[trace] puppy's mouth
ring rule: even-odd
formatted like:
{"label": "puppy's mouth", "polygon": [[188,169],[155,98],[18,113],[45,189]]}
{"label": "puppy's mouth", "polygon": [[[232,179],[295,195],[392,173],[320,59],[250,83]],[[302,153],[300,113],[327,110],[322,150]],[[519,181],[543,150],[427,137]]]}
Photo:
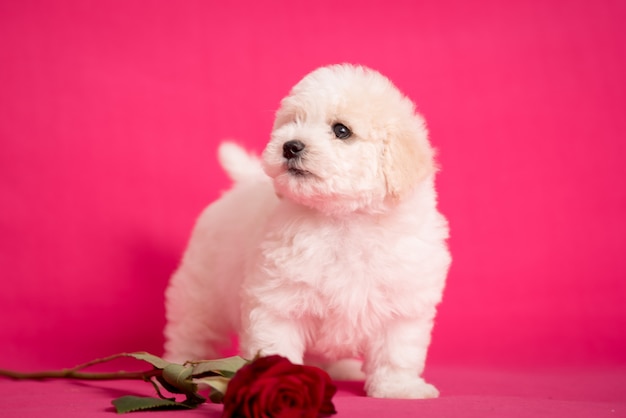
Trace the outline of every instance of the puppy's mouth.
{"label": "puppy's mouth", "polygon": [[301,167],[301,164],[298,164],[298,162],[294,160],[288,160],[285,165],[287,173],[295,177],[305,177],[313,175],[310,171],[306,170]]}
{"label": "puppy's mouth", "polygon": [[290,174],[297,177],[304,177],[310,175],[311,173],[305,170],[304,170],[297,168],[288,168],[287,171]]}

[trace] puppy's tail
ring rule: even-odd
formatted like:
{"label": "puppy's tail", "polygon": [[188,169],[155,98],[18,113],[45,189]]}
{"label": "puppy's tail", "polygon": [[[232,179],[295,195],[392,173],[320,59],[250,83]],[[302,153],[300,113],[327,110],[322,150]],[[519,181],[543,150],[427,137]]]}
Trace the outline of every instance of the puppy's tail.
{"label": "puppy's tail", "polygon": [[230,178],[235,182],[248,181],[253,180],[255,181],[266,177],[262,167],[260,159],[255,155],[249,153],[242,147],[232,142],[223,142],[219,147],[218,152],[218,156],[220,163]]}

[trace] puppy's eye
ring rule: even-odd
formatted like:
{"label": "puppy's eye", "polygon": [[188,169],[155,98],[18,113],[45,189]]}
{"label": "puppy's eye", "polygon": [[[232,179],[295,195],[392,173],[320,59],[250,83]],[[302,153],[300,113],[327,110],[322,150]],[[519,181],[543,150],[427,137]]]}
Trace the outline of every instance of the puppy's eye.
{"label": "puppy's eye", "polygon": [[352,133],[349,128],[348,128],[344,125],[340,123],[337,123],[332,126],[333,132],[336,137],[340,139],[345,139],[349,138],[352,134]]}

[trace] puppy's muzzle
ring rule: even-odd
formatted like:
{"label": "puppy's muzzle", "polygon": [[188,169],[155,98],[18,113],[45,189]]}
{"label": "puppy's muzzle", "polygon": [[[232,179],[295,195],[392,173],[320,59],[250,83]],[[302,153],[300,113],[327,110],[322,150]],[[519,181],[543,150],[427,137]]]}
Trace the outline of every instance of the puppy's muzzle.
{"label": "puppy's muzzle", "polygon": [[289,140],[283,144],[283,157],[289,160],[300,157],[305,149],[305,145],[302,141],[298,140]]}

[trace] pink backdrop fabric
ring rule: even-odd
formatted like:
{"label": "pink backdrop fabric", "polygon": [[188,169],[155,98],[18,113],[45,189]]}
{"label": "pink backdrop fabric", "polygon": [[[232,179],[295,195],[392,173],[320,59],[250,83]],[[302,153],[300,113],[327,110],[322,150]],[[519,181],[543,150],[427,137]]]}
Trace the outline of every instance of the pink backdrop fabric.
{"label": "pink backdrop fabric", "polygon": [[[426,118],[442,169],[438,179],[441,209],[450,220],[453,265],[436,325],[428,370],[460,398],[480,387],[483,395],[524,396],[524,390],[507,392],[476,377],[511,369],[510,381],[530,383],[512,370],[579,370],[589,384],[602,381],[610,395],[584,395],[585,389],[560,398],[615,403],[610,407],[625,415],[626,384],[626,212],[626,3],[620,0],[476,1],[274,1],[20,1],[0,1],[0,368],[65,367],[118,352],[141,350],[162,353],[163,291],[179,259],[197,214],[229,186],[214,157],[218,142],[231,138],[259,152],[268,138],[277,103],[304,74],[321,65],[342,62],[365,64],[386,74],[415,102]],[[576,379],[559,371],[561,389]],[[368,402],[350,392],[348,384],[346,400]]]}

